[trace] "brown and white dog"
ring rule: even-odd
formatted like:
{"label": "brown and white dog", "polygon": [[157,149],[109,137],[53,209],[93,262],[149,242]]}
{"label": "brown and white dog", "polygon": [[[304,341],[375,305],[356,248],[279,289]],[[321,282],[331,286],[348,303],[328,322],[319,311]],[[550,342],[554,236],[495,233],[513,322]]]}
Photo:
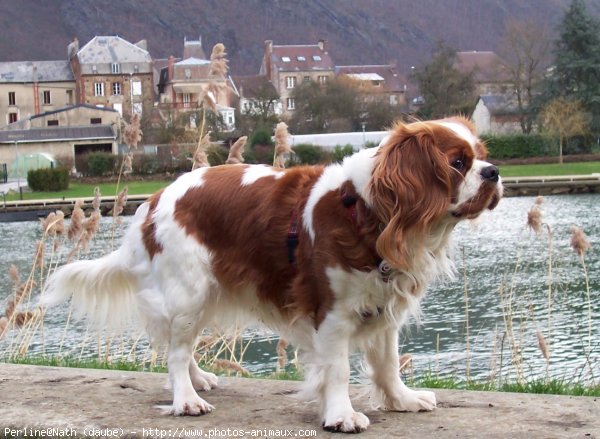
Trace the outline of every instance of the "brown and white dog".
{"label": "brown and white dog", "polygon": [[169,345],[168,364],[174,397],[170,412],[175,415],[201,415],[214,409],[195,390],[209,390],[217,385],[217,377],[198,368],[191,350],[203,328],[249,315],[281,333],[283,337],[301,349],[307,362],[306,379],[302,395],[318,402],[324,429],[347,432],[361,432],[370,424],[367,417],[353,409],[349,396],[349,354],[353,348],[364,351],[379,409],[401,411],[432,410],[437,403],[433,392],[409,390],[401,380],[398,369],[398,330],[408,317],[417,313],[428,283],[440,275],[452,274],[449,246],[450,233],[458,222],[494,208],[503,194],[498,168],[484,161],[487,151],[467,120],[458,118],[395,125],[380,147],[359,151],[338,164],[280,170],[261,165],[233,165],[196,169],[154,195],[138,211],[120,249],[100,259],[66,264],[52,276],[41,301],[48,306],[73,296],[74,305],[96,321],[108,322],[137,310],[153,343]]}

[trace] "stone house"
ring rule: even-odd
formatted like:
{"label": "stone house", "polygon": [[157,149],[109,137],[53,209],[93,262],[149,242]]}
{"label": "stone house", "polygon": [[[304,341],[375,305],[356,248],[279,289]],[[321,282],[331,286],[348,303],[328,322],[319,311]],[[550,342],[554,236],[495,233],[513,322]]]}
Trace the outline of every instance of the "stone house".
{"label": "stone house", "polygon": [[113,108],[127,120],[131,120],[133,113],[137,113],[144,117],[153,107],[155,94],[154,93],[152,59],[146,48],[145,40],[133,44],[117,36],[96,36],[80,49],[76,38],[68,47],[68,54],[76,85],[76,103]]}
{"label": "stone house", "polygon": [[184,39],[183,58],[169,57],[165,66],[160,69],[158,86],[159,98],[158,109],[163,120],[168,121],[179,117],[183,114],[189,114],[188,128],[195,129],[197,124],[196,117],[197,112],[202,108],[203,99],[207,96],[212,100],[221,116],[227,130],[233,130],[235,126],[235,110],[233,106],[233,99],[238,95],[230,76],[224,78],[211,74],[211,61],[207,59],[200,40],[190,40]]}
{"label": "stone house", "polygon": [[478,134],[499,134],[522,133],[518,111],[518,107],[515,101],[506,95],[480,95],[478,101],[471,117],[475,125]]}
{"label": "stone house", "polygon": [[255,75],[251,76],[235,76],[232,78],[239,95],[238,111],[242,114],[256,114],[266,112],[266,115],[275,115],[280,116],[283,111],[283,107],[276,89],[270,79],[265,75]]}
{"label": "stone house", "polygon": [[44,112],[52,111],[65,106],[74,104],[75,81],[68,61],[24,61],[20,62],[0,62],[0,129],[16,122]]}
{"label": "stone house", "polygon": [[319,40],[316,45],[274,45],[272,40],[266,40],[265,44],[264,53],[259,75],[264,75],[269,79],[279,94],[284,116],[289,116],[296,108],[293,91],[297,86],[304,82],[313,81],[324,84],[335,76],[335,65],[329,53],[328,43],[324,40]]}

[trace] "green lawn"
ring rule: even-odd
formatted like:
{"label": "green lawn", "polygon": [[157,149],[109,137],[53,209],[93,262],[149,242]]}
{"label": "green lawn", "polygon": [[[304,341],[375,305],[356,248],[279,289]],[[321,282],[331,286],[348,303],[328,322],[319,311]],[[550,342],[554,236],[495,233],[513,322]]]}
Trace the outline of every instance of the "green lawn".
{"label": "green lawn", "polygon": [[[501,176],[506,177],[541,176],[570,175],[600,173],[600,162],[586,162],[558,164],[509,165],[500,165],[500,170]],[[94,187],[99,186],[102,196],[111,196],[115,195],[116,187],[116,183],[105,183],[97,185],[71,182],[68,190],[59,192],[23,192],[23,199],[28,200],[58,198],[71,198],[92,197],[94,193]],[[130,181],[120,183],[120,189],[127,185],[130,195],[141,194],[151,194],[168,185],[171,181]],[[12,193],[6,196],[7,201],[19,200],[18,194]]]}
{"label": "green lawn", "polygon": [[544,176],[573,175],[580,175],[585,174],[600,173],[600,162],[596,161],[597,162],[580,162],[576,163],[552,164],[517,165],[499,165],[501,176],[506,177]]}
{"label": "green lawn", "polygon": [[[70,182],[68,190],[57,192],[23,192],[23,199],[28,200],[62,198],[71,198],[94,197],[94,188],[98,185],[102,196],[114,196],[116,192],[116,183],[88,184],[74,182]],[[130,181],[120,183],[119,188],[121,191],[127,185],[129,195],[146,194],[151,194],[168,185],[172,181]],[[7,201],[11,201],[20,199],[17,193],[12,193],[7,196]]]}

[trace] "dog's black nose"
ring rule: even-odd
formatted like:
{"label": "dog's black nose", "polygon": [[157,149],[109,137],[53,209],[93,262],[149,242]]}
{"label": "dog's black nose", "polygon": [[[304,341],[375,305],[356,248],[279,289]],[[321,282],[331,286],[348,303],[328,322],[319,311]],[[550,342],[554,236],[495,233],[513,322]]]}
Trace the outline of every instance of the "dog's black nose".
{"label": "dog's black nose", "polygon": [[481,170],[481,175],[483,179],[489,181],[494,182],[498,182],[499,178],[499,170],[496,166],[492,165],[486,167]]}

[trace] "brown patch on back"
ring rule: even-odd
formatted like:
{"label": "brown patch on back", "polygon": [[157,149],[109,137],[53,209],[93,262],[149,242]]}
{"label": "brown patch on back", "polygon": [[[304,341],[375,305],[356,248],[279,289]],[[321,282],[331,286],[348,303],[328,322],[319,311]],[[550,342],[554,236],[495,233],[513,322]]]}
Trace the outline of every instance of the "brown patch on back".
{"label": "brown patch on back", "polygon": [[[326,267],[339,266],[346,270],[355,269],[369,271],[375,268],[378,262],[374,251],[378,223],[350,183],[346,183],[342,189],[331,191],[319,200],[314,211],[314,222],[317,236],[314,244],[303,225],[303,212],[311,190],[323,171],[323,167],[299,167],[286,170],[284,175],[277,179],[273,176],[262,177],[250,185],[243,187],[240,183],[247,166],[211,168],[204,173],[202,185],[189,190],[175,205],[175,219],[190,236],[209,249],[213,262],[212,270],[217,279],[231,291],[248,284],[256,286],[259,299],[273,304],[290,320],[307,315],[317,328],[333,306],[334,295],[330,288],[326,272]],[[299,244],[295,252],[295,264],[289,263],[287,239],[293,215],[297,222]],[[341,191],[357,196],[355,220],[342,202]]]}
{"label": "brown patch on back", "polygon": [[156,254],[163,251],[162,245],[156,241],[156,225],[154,221],[153,216],[163,191],[162,189],[149,198],[149,208],[144,222],[141,227],[142,233],[142,239],[147,252],[152,260]]}

